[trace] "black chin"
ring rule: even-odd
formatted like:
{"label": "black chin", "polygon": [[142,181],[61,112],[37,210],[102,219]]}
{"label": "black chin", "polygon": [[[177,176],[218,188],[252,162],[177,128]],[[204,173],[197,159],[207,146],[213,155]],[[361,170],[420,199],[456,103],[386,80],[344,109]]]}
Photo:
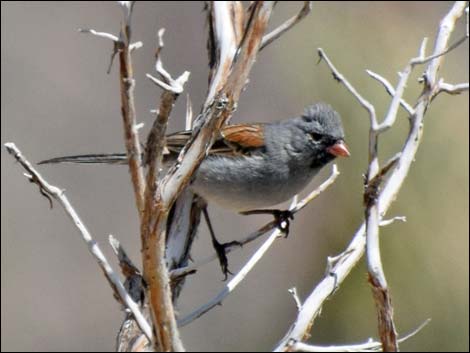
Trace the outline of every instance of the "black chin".
{"label": "black chin", "polygon": [[312,159],[311,168],[320,168],[324,166],[330,162],[335,159],[335,156],[325,151],[323,151],[319,153]]}

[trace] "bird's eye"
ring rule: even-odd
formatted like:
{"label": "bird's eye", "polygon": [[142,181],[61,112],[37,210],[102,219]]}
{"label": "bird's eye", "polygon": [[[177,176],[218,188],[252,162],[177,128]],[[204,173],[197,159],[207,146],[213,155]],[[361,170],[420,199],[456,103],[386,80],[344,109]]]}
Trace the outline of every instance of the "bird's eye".
{"label": "bird's eye", "polygon": [[313,133],[310,134],[311,137],[313,141],[318,142],[322,139],[322,135],[318,133],[313,132]]}

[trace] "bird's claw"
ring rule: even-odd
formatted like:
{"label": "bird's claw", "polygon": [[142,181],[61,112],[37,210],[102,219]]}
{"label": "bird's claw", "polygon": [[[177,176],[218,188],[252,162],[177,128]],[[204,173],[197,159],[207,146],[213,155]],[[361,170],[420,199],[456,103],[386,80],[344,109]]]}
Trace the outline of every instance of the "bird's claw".
{"label": "bird's claw", "polygon": [[290,224],[290,220],[294,220],[294,214],[292,211],[288,210],[273,210],[273,215],[277,224],[277,227],[285,234],[284,237],[287,238],[289,234]]}
{"label": "bird's claw", "polygon": [[237,241],[233,241],[225,243],[221,243],[217,241],[214,241],[213,244],[215,250],[220,264],[221,269],[225,277],[224,277],[223,281],[227,280],[229,274],[233,275],[233,274],[228,268],[228,260],[227,256],[226,249],[231,247],[237,245],[241,247],[243,244]]}
{"label": "bird's claw", "polygon": [[242,212],[240,213],[244,215],[265,214],[271,214],[274,218],[277,226],[285,235],[286,239],[289,233],[290,220],[294,220],[294,214],[291,210],[268,209],[258,209],[256,210],[251,210]]}

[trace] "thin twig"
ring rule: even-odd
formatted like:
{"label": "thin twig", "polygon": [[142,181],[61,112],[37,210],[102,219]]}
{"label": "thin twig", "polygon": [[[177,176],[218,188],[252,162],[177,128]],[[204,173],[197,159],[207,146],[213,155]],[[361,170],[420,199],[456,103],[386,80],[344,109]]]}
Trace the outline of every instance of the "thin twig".
{"label": "thin twig", "polygon": [[118,258],[121,269],[123,275],[127,278],[132,275],[140,274],[139,269],[134,265],[132,261],[128,256],[124,249],[120,243],[113,235],[109,235],[109,242],[115,254]]}
{"label": "thin twig", "polygon": [[119,38],[115,35],[105,32],[100,32],[93,29],[81,28],[80,29],[79,27],[78,32],[82,33],[89,34],[106,39],[111,40],[114,42],[115,42],[119,41]]}
{"label": "thin twig", "polygon": [[142,46],[142,42],[130,43],[131,31],[130,24],[133,7],[135,2],[131,1],[121,1],[117,3],[122,7],[124,15],[124,22],[119,37],[109,33],[101,32],[91,29],[79,29],[79,32],[90,34],[113,41],[114,48],[108,69],[109,74],[115,53],[119,53],[120,69],[121,109],[124,128],[124,135],[129,167],[138,211],[141,218],[144,206],[144,177],[141,159],[141,150],[136,120],[136,113],[134,99],[134,88],[135,82],[133,76],[133,71],[131,57],[131,52],[136,49]]}
{"label": "thin twig", "polygon": [[[370,70],[366,70],[367,74],[381,83],[384,87],[389,95],[394,96],[396,93],[394,88],[388,80],[376,73]],[[400,101],[401,106],[407,111],[409,115],[413,115],[414,113],[414,109],[402,98]]]}
{"label": "thin twig", "polygon": [[297,292],[296,287],[293,287],[288,290],[289,292],[292,296],[296,305],[297,311],[299,312],[301,308],[302,304],[299,297]]}
{"label": "thin twig", "polygon": [[363,225],[356,233],[346,250],[342,254],[341,258],[329,270],[325,276],[313,289],[311,293],[304,301],[300,311],[297,314],[296,318],[284,337],[283,337],[274,350],[275,351],[285,351],[290,349],[290,343],[302,341],[308,337],[311,326],[314,320],[320,312],[323,304],[339,286],[343,281],[362,256],[365,245],[365,226]]}
{"label": "thin twig", "polygon": [[[367,342],[358,344],[343,345],[331,346],[322,346],[306,344],[301,342],[297,342],[291,345],[291,351],[312,352],[360,352],[364,351],[369,352],[373,352],[382,351],[382,347],[381,342],[375,341],[371,338]],[[401,343],[407,340],[415,335],[425,327],[430,321],[430,319],[427,319],[413,331],[402,338],[398,339],[398,342]]]}
{"label": "thin twig", "polygon": [[[196,261],[193,263],[184,267],[177,268],[169,272],[172,279],[180,277],[185,275],[194,273],[197,270],[204,265],[205,265],[219,258],[216,252],[215,252],[203,259]],[[266,224],[254,232],[248,235],[244,238],[237,241],[242,245],[247,244],[257,239],[277,226],[277,222],[275,220]],[[225,249],[226,253],[227,254],[233,251],[235,251],[241,248],[239,245],[235,245],[230,246]]]}
{"label": "thin twig", "polygon": [[357,99],[361,106],[363,106],[368,112],[370,117],[371,125],[376,125],[377,123],[376,115],[374,106],[361,95],[357,91],[349,82],[336,68],[326,54],[322,48],[318,48],[317,50],[320,60],[324,60],[332,72],[333,78],[337,81],[343,84],[350,93]]}
{"label": "thin twig", "polygon": [[304,4],[299,13],[286,21],[281,25],[274,30],[264,36],[262,42],[260,46],[260,51],[277,39],[297,24],[311,12],[313,4],[313,1],[304,1]]}
{"label": "thin twig", "polygon": [[119,278],[118,274],[114,271],[96,242],[91,235],[66,196],[63,190],[50,184],[33,168],[31,164],[22,154],[14,143],[5,143],[4,145],[7,150],[21,165],[30,175],[29,180],[37,184],[42,191],[46,193],[59,202],[80,233],[83,239],[87,245],[90,252],[97,262],[110,284],[115,293],[132,313],[139,326],[150,341],[152,337],[152,331],[150,325],[145,319],[138,306],[132,299],[125,289]]}
{"label": "thin twig", "polygon": [[187,94],[186,99],[186,109],[185,128],[186,130],[190,130],[192,129],[193,117],[193,112],[191,100],[189,94]]}
{"label": "thin twig", "polygon": [[444,48],[440,51],[435,50],[433,54],[427,57],[424,57],[420,56],[419,58],[415,58],[413,62],[414,65],[419,64],[424,64],[432,60],[443,56],[451,51],[455,49],[468,39],[468,35],[465,35],[449,46]]}
{"label": "thin twig", "polygon": [[142,154],[138,131],[135,127],[137,124],[134,94],[134,90],[135,82],[133,76],[133,69],[131,55],[131,32],[130,23],[134,2],[120,2],[124,12],[125,20],[122,27],[119,40],[116,43],[118,49],[120,66],[121,111],[123,122],[125,143],[128,159],[128,163],[139,217],[141,218],[144,207],[144,198],[145,184],[141,158]]}
{"label": "thin twig", "polygon": [[441,79],[438,85],[438,90],[436,94],[443,92],[447,93],[452,95],[461,94],[461,93],[469,90],[469,84],[468,82],[457,84],[452,84],[446,83]]}
{"label": "thin twig", "polygon": [[283,237],[283,232],[279,229],[275,229],[266,240],[250,259],[242,268],[227,284],[216,296],[200,307],[181,319],[178,320],[178,326],[182,327],[190,323],[204,314],[214,307],[220,304],[235,288],[246,276],[257,263],[264,255],[278,237]]}
{"label": "thin twig", "polygon": [[[411,59],[407,65],[399,75],[400,77],[399,81],[396,88],[387,112],[384,118],[382,123],[375,127],[370,127],[373,129],[371,138],[376,142],[378,135],[384,132],[393,126],[397,117],[398,108],[401,103],[402,98],[410,75],[414,67],[419,64],[423,64],[431,60],[431,57],[425,57],[425,49],[427,41],[427,38],[424,38],[417,57]],[[370,173],[369,177],[373,177],[374,173]],[[377,152],[376,150],[371,152],[376,154]]]}
{"label": "thin twig", "polygon": [[396,221],[405,222],[407,221],[406,217],[402,216],[397,216],[390,219],[382,220],[381,220],[379,225],[382,227],[390,225],[396,222]]}
{"label": "thin twig", "polygon": [[333,164],[332,169],[332,171],[329,177],[317,188],[311,192],[304,198],[295,205],[291,212],[295,213],[301,210],[306,207],[309,203],[317,197],[323,192],[330,186],[334,183],[336,179],[339,175],[340,174],[336,164]]}
{"label": "thin twig", "polygon": [[[109,235],[109,242],[115,254],[118,258],[121,271],[125,278],[124,287],[133,300],[137,303],[141,305],[141,310],[147,314],[148,310],[144,306],[145,288],[142,275],[140,271],[133,263],[126,253],[119,241],[111,235]],[[142,335],[142,333],[134,323],[131,327],[135,328],[134,335]],[[129,319],[128,315],[125,320],[125,321]],[[147,341],[147,343],[152,341]]]}

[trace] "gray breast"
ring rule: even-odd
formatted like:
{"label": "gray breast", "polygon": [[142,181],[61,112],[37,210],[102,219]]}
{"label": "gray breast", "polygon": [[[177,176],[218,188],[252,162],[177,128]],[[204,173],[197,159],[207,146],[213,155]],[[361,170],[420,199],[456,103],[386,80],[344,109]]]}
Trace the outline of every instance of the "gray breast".
{"label": "gray breast", "polygon": [[215,202],[223,207],[243,211],[269,207],[286,201],[304,188],[319,170],[304,165],[300,168],[290,168],[286,165],[267,162],[265,157],[261,155],[254,155],[250,157],[236,157],[210,156],[204,160],[199,169],[191,186],[192,190],[210,202]]}

